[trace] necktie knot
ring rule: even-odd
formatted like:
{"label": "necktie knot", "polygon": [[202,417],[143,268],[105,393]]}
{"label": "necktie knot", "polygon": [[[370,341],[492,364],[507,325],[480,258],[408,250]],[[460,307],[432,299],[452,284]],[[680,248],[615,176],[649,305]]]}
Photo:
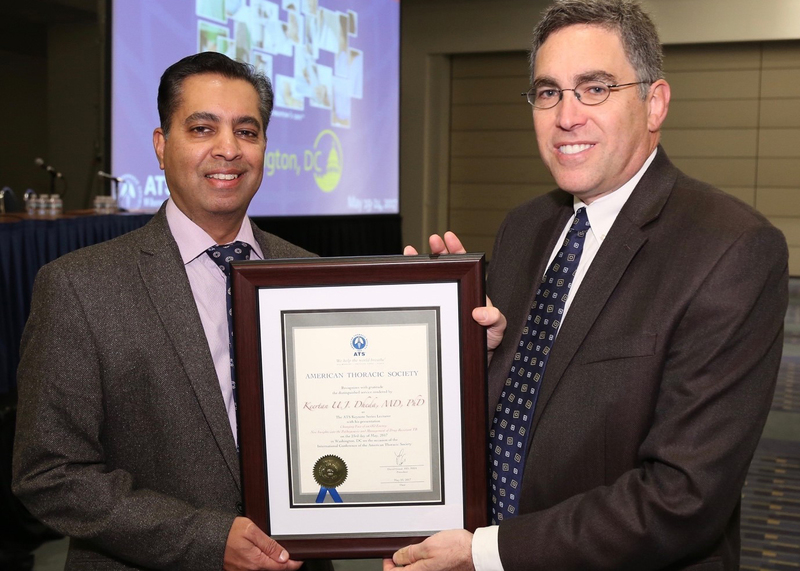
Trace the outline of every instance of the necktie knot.
{"label": "necktie knot", "polygon": [[570,233],[581,232],[585,232],[590,229],[590,224],[587,213],[585,207],[581,207],[576,211],[575,216],[571,227],[569,231]]}
{"label": "necktie knot", "polygon": [[237,241],[232,243],[224,245],[216,245],[207,249],[206,252],[217,264],[224,273],[226,277],[230,278],[231,268],[231,262],[236,261],[249,260],[252,249],[247,243]]}

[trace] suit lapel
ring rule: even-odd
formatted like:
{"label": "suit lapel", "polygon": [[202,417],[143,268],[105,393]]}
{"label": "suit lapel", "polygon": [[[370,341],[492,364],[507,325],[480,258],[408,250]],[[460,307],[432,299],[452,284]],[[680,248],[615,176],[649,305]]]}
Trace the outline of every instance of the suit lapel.
{"label": "suit lapel", "polygon": [[634,257],[647,241],[647,234],[642,228],[657,218],[667,199],[677,176],[677,171],[667,158],[660,146],[657,155],[620,212],[591,265],[572,303],[553,347],[532,421],[532,427],[534,431],[564,373]]}
{"label": "suit lapel", "polygon": [[155,308],[179,358],[183,369],[191,384],[206,420],[236,484],[240,489],[240,470],[239,459],[208,344],[178,248],[169,230],[163,206],[149,225],[152,231],[145,235],[140,245],[139,264],[140,274]]}
{"label": "suit lapel", "polygon": [[260,229],[251,219],[250,222],[254,237],[258,243],[263,255],[263,259],[267,260],[272,258],[272,254],[270,250],[270,245],[268,241],[268,237],[267,233]]}

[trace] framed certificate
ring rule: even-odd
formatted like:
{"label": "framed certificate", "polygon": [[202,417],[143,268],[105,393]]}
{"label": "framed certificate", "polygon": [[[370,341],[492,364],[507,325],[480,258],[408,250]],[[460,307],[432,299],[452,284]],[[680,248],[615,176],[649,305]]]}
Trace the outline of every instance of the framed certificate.
{"label": "framed certificate", "polygon": [[240,446],[245,514],[288,550],[294,559],[317,558],[388,557],[399,548],[445,529],[474,529],[487,523],[487,434],[485,330],[471,319],[472,308],[485,304],[483,255],[446,255],[256,261],[233,263],[234,328]]}

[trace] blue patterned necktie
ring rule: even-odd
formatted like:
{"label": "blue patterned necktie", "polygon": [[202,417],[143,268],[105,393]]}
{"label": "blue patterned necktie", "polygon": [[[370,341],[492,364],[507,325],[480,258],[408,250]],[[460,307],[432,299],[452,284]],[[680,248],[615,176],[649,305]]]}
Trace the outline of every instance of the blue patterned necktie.
{"label": "blue patterned necktie", "polygon": [[581,257],[586,234],[590,227],[585,207],[578,210],[562,245],[545,274],[537,292],[521,337],[520,342],[498,403],[490,432],[490,456],[493,524],[497,524],[504,519],[515,515],[518,509],[520,490],[530,428],[549,355],[560,325],[566,301]]}
{"label": "blue patterned necktie", "polygon": [[226,297],[227,317],[229,336],[229,348],[232,394],[234,403],[234,407],[238,408],[235,374],[233,340],[232,295],[231,262],[236,261],[247,260],[250,258],[251,248],[248,244],[238,241],[230,244],[213,246],[209,248],[206,252],[225,274],[226,280]]}

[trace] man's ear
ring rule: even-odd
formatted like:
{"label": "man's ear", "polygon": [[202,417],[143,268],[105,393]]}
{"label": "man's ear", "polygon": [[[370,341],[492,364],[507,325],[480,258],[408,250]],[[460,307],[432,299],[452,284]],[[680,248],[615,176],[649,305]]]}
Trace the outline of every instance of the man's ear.
{"label": "man's ear", "polygon": [[671,92],[669,84],[663,79],[659,79],[651,85],[647,96],[648,112],[648,128],[650,132],[658,132],[667,116]]}
{"label": "man's ear", "polygon": [[166,140],[166,136],[160,126],[154,130],[153,135],[153,144],[154,148],[159,164],[161,170],[164,170],[165,167],[164,162],[164,152]]}

